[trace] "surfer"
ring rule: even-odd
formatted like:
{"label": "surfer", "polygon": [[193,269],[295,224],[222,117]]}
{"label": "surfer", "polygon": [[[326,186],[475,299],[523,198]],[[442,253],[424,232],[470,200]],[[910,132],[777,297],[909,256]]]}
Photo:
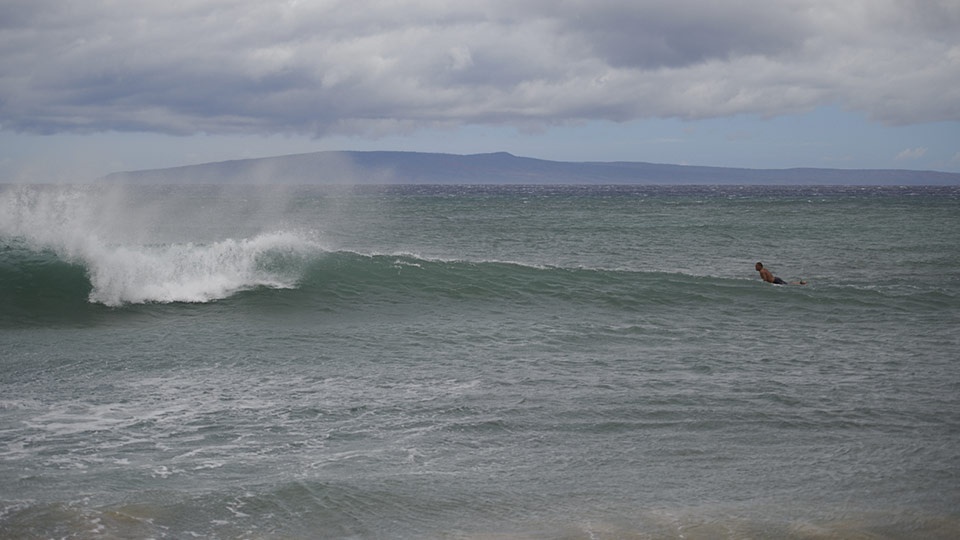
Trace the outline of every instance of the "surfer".
{"label": "surfer", "polygon": [[[762,262],[757,262],[755,266],[756,269],[760,274],[761,279],[766,282],[779,285],[786,285],[788,283],[778,277],[773,276],[771,272],[763,266]],[[789,283],[795,285],[806,285],[805,281],[801,280],[801,281]]]}

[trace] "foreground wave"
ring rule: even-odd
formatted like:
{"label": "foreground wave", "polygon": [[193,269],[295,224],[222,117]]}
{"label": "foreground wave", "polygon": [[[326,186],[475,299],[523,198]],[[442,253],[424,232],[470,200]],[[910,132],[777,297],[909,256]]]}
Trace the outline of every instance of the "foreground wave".
{"label": "foreground wave", "polygon": [[[850,305],[881,310],[892,301],[921,303],[931,308],[948,307],[956,298],[944,291],[905,291],[846,286],[772,287],[753,280],[622,269],[556,267],[497,261],[440,260],[409,254],[366,254],[349,251],[330,251],[294,233],[276,232],[239,240],[230,239],[208,244],[179,244],[130,247],[88,242],[81,251],[66,253],[54,248],[35,249],[20,240],[0,244],[4,256],[0,262],[0,291],[5,299],[0,308],[0,321],[9,324],[45,323],[59,320],[80,322],[126,306],[158,304],[191,304],[228,301],[234,303],[343,311],[395,304],[425,304],[442,301],[489,303],[519,307],[550,304],[567,307],[589,306],[629,313],[684,306],[721,308],[768,298],[800,307]],[[280,297],[274,290],[287,290]]]}
{"label": "foreground wave", "polygon": [[2,268],[4,288],[17,299],[28,302],[31,298],[61,299],[71,304],[79,296],[86,296],[90,302],[113,307],[137,303],[207,302],[228,297],[238,291],[258,287],[287,288],[295,286],[299,273],[299,268],[319,247],[290,233],[274,233],[241,240],[225,240],[207,245],[183,244],[132,247],[108,245],[93,238],[73,250],[54,245],[35,251],[21,242],[9,243],[1,248],[5,255]]}
{"label": "foreground wave", "polygon": [[[117,240],[125,235],[152,236],[154,224],[143,218],[148,212],[145,207],[134,208],[120,195],[91,188],[23,188],[7,190],[0,197],[0,269],[3,295],[9,297],[7,302],[28,310],[35,302],[42,309],[57,308],[58,303],[73,306],[81,295],[92,303],[113,307],[129,304],[185,302],[207,302],[228,297],[238,291],[258,287],[288,288],[294,286],[300,275],[298,267],[320,247],[296,233],[282,231],[257,234],[237,240],[228,238],[204,242],[143,243]],[[162,209],[162,222],[174,219],[168,209]]]}
{"label": "foreground wave", "polygon": [[595,294],[624,281],[657,279],[689,285],[709,279],[685,275],[618,270],[548,267],[509,262],[445,260],[426,258],[411,254],[366,254],[349,251],[330,251],[293,233],[278,232],[240,240],[230,239],[206,245],[193,243],[150,246],[110,246],[92,242],[75,254],[53,248],[35,249],[19,240],[0,245],[5,255],[0,269],[7,292],[24,298],[59,296],[65,300],[85,297],[89,302],[114,307],[129,304],[186,302],[203,303],[227,298],[238,292],[259,288],[289,289],[298,288],[340,298],[388,292],[452,297],[511,297],[539,295],[573,298],[579,292]]}

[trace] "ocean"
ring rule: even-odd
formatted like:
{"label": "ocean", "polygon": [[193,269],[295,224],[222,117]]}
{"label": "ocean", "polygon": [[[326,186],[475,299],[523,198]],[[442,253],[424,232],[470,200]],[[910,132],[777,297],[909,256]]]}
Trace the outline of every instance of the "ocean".
{"label": "ocean", "polygon": [[[0,538],[487,539],[958,538],[960,524],[960,187],[582,186],[97,186],[0,186]],[[774,286],[758,279],[757,260],[783,279],[808,285]]]}

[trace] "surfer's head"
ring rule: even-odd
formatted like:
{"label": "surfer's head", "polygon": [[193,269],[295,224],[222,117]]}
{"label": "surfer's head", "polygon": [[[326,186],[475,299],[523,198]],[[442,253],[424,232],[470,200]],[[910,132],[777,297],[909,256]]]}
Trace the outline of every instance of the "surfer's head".
{"label": "surfer's head", "polygon": [[763,266],[762,262],[757,262],[755,266],[756,270],[758,271],[762,269],[763,267]]}

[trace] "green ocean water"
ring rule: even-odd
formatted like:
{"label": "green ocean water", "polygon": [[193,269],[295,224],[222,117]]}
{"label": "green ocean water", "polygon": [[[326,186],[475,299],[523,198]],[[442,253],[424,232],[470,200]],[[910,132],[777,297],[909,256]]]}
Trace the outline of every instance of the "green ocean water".
{"label": "green ocean water", "polygon": [[[7,186],[0,188],[0,538],[954,538],[960,535],[960,188],[950,187],[397,186],[393,187]],[[806,287],[762,284],[753,266],[758,260],[787,281],[807,280]]]}

